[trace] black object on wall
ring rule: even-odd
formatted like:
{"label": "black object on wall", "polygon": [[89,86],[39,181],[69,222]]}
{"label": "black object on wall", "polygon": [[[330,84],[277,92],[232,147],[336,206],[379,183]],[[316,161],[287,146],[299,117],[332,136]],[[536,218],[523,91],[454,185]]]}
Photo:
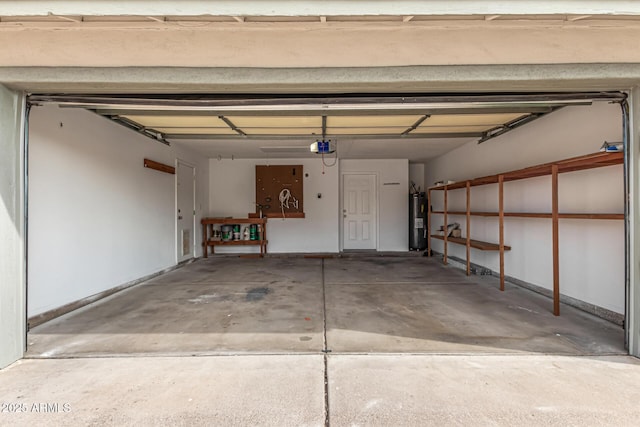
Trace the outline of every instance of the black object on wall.
{"label": "black object on wall", "polygon": [[426,219],[427,199],[424,192],[417,192],[409,195],[409,250],[425,250],[427,247],[427,242],[425,234],[426,224]]}

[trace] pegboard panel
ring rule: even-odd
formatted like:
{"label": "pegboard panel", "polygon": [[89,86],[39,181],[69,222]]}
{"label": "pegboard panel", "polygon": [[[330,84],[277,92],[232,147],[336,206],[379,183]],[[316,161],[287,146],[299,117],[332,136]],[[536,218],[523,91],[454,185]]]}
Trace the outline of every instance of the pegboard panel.
{"label": "pegboard panel", "polygon": [[283,211],[281,204],[281,199],[284,206],[284,215],[294,217],[304,217],[303,194],[303,165],[256,165],[256,213],[260,213],[257,205],[261,205],[263,213],[268,217],[282,217]]}

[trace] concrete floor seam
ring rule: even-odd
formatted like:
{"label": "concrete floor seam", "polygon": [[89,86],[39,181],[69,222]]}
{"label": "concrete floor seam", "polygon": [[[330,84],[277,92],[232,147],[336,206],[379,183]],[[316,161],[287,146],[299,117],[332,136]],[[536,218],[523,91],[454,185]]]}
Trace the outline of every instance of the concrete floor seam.
{"label": "concrete floor seam", "polygon": [[326,298],[325,269],[325,260],[321,259],[321,277],[322,289],[323,311],[323,348],[322,352],[324,353],[323,359],[324,369],[324,396],[325,418],[325,427],[330,427],[329,388],[328,365],[328,358],[327,354],[332,350],[328,350],[327,339],[327,321]]}

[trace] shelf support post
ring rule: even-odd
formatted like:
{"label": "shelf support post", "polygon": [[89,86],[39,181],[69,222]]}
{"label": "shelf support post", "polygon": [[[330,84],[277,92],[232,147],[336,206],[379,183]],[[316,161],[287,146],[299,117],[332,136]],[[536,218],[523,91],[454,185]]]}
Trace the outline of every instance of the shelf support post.
{"label": "shelf support post", "polygon": [[471,187],[470,182],[468,179],[466,182],[466,268],[467,276],[471,275],[470,250],[470,239],[471,217],[470,205],[471,191]]}
{"label": "shelf support post", "polygon": [[553,262],[553,314],[558,317],[560,313],[559,271],[559,241],[558,190],[558,165],[553,163],[552,168],[552,220],[553,246],[552,250]]}
{"label": "shelf support post", "polygon": [[208,258],[208,240],[207,224],[202,224],[203,238],[203,243],[202,241],[203,247],[203,256],[204,258]]}
{"label": "shelf support post", "polygon": [[504,261],[504,192],[504,175],[498,175],[499,199],[499,248],[500,286],[500,290],[504,292],[505,284]]}
{"label": "shelf support post", "polygon": [[447,214],[448,206],[448,188],[445,184],[444,189],[444,210],[443,208],[444,215],[444,219],[443,217],[444,223],[443,227],[444,245],[443,264],[447,265],[448,259],[447,261],[448,249],[448,218]]}

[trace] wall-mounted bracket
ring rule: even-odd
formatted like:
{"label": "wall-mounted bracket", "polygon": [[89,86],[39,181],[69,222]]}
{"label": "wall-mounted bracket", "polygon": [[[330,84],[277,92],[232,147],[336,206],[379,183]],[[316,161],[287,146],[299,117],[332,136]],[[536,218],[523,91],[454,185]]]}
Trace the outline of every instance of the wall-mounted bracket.
{"label": "wall-mounted bracket", "polygon": [[144,158],[144,167],[147,168],[153,169],[158,171],[170,174],[175,174],[175,167],[174,167],[167,165],[148,159]]}

